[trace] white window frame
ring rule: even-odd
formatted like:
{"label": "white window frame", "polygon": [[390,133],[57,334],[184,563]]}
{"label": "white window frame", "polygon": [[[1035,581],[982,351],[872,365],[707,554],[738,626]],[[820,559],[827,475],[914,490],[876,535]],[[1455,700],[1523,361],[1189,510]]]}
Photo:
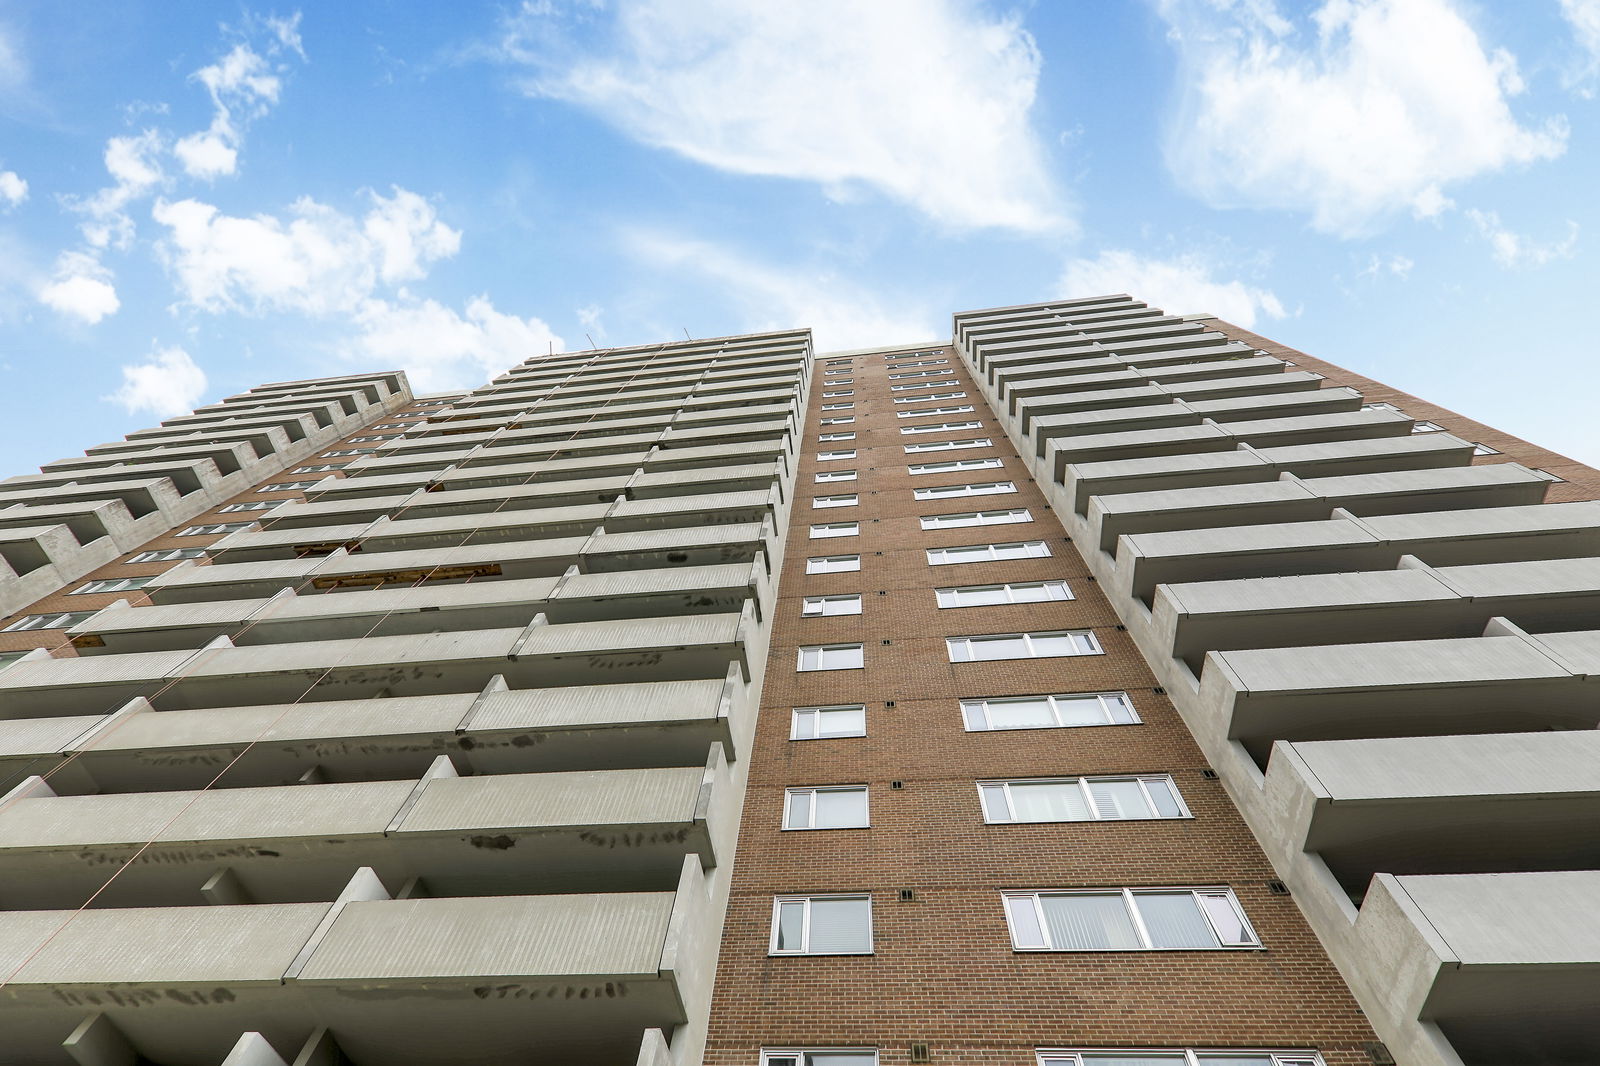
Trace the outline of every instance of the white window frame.
{"label": "white window frame", "polygon": [[937,359],[927,359],[914,362],[900,363],[899,364],[891,363],[887,364],[887,369],[892,370],[903,369],[909,367],[931,365],[948,364],[948,358],[941,358]]}
{"label": "white window frame", "polygon": [[[802,617],[830,617],[862,614],[863,599],[860,593],[847,593],[803,597]],[[847,608],[853,605],[853,609],[827,609],[841,604]]]}
{"label": "white window frame", "polygon": [[142,588],[155,578],[152,576],[127,576],[129,577],[97,579],[92,580],[71,591],[70,595],[95,594],[137,590]]}
{"label": "white window frame", "polygon": [[1008,494],[1017,492],[1015,482],[1008,481],[922,487],[913,489],[913,499],[920,501],[957,498],[975,496]]}
{"label": "white window frame", "polygon": [[[872,903],[870,893],[831,893],[814,895],[787,895],[774,897],[769,944],[769,955],[782,956],[826,955],[830,956],[851,955],[872,955],[874,945]],[[815,900],[864,900],[867,904],[867,947],[865,951],[849,952],[813,952],[809,950],[811,918],[811,903]],[[800,950],[778,950],[779,923],[782,904],[805,903],[801,939],[805,947]],[[763,1062],[770,1061],[769,1056],[764,1052]]]}
{"label": "white window frame", "polygon": [[937,515],[919,516],[919,524],[922,530],[934,530],[956,528],[969,528],[994,525],[1031,523],[1033,519],[1029,510],[1024,507],[1015,509],[954,513]]}
{"label": "white window frame", "polygon": [[968,394],[964,391],[955,391],[946,393],[938,393],[909,397],[894,398],[891,403],[898,404],[905,404],[966,398]]}
{"label": "white window frame", "polygon": [[[807,558],[806,574],[819,574],[853,572],[858,572],[862,569],[860,564],[861,558],[859,554],[852,555],[843,554],[830,556],[812,557]],[[854,565],[843,565],[836,568],[826,567],[829,563],[842,563],[847,561],[853,561]]]}
{"label": "white window frame", "polygon": [[376,453],[377,449],[373,448],[356,448],[354,449],[345,449],[329,451],[322,453],[322,457],[338,457],[350,455],[363,455]]}
{"label": "white window frame", "polygon": [[823,398],[835,398],[849,396],[853,396],[854,388],[834,391],[824,391],[822,394]]}
{"label": "white window frame", "polygon": [[812,524],[809,528],[809,539],[826,539],[859,536],[860,532],[860,522],[855,520],[850,522],[826,523]]}
{"label": "white window frame", "polygon": [[[1111,692],[1046,694],[1035,696],[985,697],[960,700],[965,731],[972,732],[1006,732],[1031,729],[1084,728],[1105,725],[1115,726],[1143,724],[1126,691]],[[1044,700],[1055,724],[1015,726],[998,726],[993,724],[991,708],[1009,703],[1031,702]],[[1104,719],[1100,722],[1079,722],[1066,720],[1065,711],[1067,706],[1085,703],[1092,698],[1096,702]],[[1117,707],[1124,711],[1130,720],[1119,720]]]}
{"label": "white window frame", "polygon": [[915,417],[938,416],[963,413],[970,413],[975,411],[974,406],[969,404],[949,407],[934,408],[927,410],[919,410],[896,412],[896,417],[902,419]]}
{"label": "white window frame", "polygon": [[963,459],[926,463],[908,464],[908,474],[914,476],[930,474],[989,469],[1000,469],[1004,467],[1004,459],[997,457],[986,457],[974,459]]}
{"label": "white window frame", "polygon": [[[1019,952],[1226,951],[1257,951],[1263,949],[1260,939],[1231,888],[1224,886],[1164,886],[1160,887],[1049,890],[1002,893],[1002,904],[1014,950]],[[1140,948],[1070,948],[1049,946],[1049,930],[1040,900],[1047,896],[1112,896],[1121,895],[1136,934],[1142,943]],[[1197,907],[1219,942],[1217,947],[1156,948],[1151,946],[1151,937],[1136,902],[1138,896],[1179,895],[1186,892],[1194,894]],[[1224,897],[1251,941],[1231,944],[1222,943],[1221,934],[1201,900],[1205,897]],[[1023,907],[1028,899],[1032,901],[1034,918],[1042,932],[1045,946],[1019,946],[1012,911],[1013,901]]]}
{"label": "white window frame", "polygon": [[25,615],[3,628],[0,632],[24,632],[49,629],[65,629],[76,625],[97,614],[97,610],[70,612],[55,612]]}
{"label": "white window frame", "polygon": [[[1077,657],[1104,654],[1103,647],[1092,630],[1059,630],[953,636],[945,637],[950,663],[972,663],[1014,661],[1053,658]],[[1020,639],[1026,654],[981,659],[971,654],[973,645]],[[1069,637],[1074,650],[1061,653],[1043,653],[1039,645],[1041,638]],[[1089,650],[1078,650],[1081,645],[1087,645]],[[966,658],[957,653],[965,648]]]}
{"label": "white window frame", "polygon": [[813,496],[811,505],[813,509],[822,509],[852,507],[859,506],[859,495],[855,493],[833,495]]}
{"label": "white window frame", "polygon": [[907,392],[921,389],[951,386],[959,386],[956,378],[952,376],[948,378],[932,379],[926,381],[905,383],[890,386],[890,391]]}
{"label": "white window frame", "polygon": [[[969,420],[967,421],[943,423],[935,425],[904,427],[899,429],[900,435],[909,435],[940,432],[951,432],[972,429],[981,429],[983,425],[982,420]],[[906,417],[909,415],[897,415],[897,417]]]}
{"label": "white window frame", "polygon": [[[797,672],[827,672],[858,669],[864,669],[864,644],[857,642],[840,643],[808,646],[800,646],[797,650]],[[857,651],[860,662],[851,665],[835,666],[824,665],[827,653],[832,652],[846,652],[852,650]],[[817,665],[808,669],[805,665],[808,651],[814,653]]]}
{"label": "white window frame", "polygon": [[943,370],[920,370],[916,371],[903,373],[891,373],[887,375],[890,380],[904,379],[925,378],[931,376],[935,376],[948,372]]}
{"label": "white window frame", "polygon": [[849,410],[853,409],[854,405],[853,401],[846,401],[837,403],[823,404],[820,409],[824,411]]}
{"label": "white window frame", "polygon": [[827,433],[818,435],[818,443],[827,443],[840,441],[855,440],[856,436],[855,432],[851,431],[847,432]]}
{"label": "white window frame", "polygon": [[[958,545],[925,549],[928,565],[953,565],[1032,558],[1051,558],[1051,551],[1047,542],[1040,541],[993,543],[978,545]],[[943,552],[970,551],[981,547],[987,549],[986,558],[943,558]],[[1020,553],[1010,554],[1009,549],[1021,549]]]}
{"label": "white window frame", "polygon": [[310,473],[331,471],[344,469],[350,464],[346,463],[330,463],[324,464],[313,465],[296,468],[290,471],[291,474],[302,473]]}
{"label": "white window frame", "polygon": [[814,483],[852,482],[857,480],[857,471],[853,468],[843,470],[819,471],[814,474]]}
{"label": "white window frame", "polygon": [[227,534],[247,529],[257,524],[256,521],[242,522],[205,523],[188,526],[172,535],[176,536],[190,536]]}
{"label": "white window frame", "polygon": [[[801,707],[792,708],[790,741],[800,741],[834,739],[858,737],[867,735],[865,705],[860,703]],[[860,728],[841,732],[837,727],[825,732],[823,726],[824,716],[839,712],[850,712],[859,716]]]}
{"label": "white window frame", "polygon": [[[783,809],[780,820],[782,831],[803,832],[871,828],[870,789],[866,784],[852,785],[808,786],[786,788]],[[860,795],[865,818],[860,824],[838,825],[818,825],[816,797],[820,793],[847,793]],[[806,797],[806,825],[790,825],[790,816],[793,802],[798,797]]]}
{"label": "white window frame", "polygon": [[362,443],[392,439],[386,435],[366,435],[350,438],[344,443]]}
{"label": "white window frame", "polygon": [[[1074,597],[1066,581],[1061,579],[1046,579],[1032,582],[1012,582],[978,585],[935,588],[936,604],[941,609],[963,609],[977,607],[1072,601]],[[960,593],[999,592],[1006,598],[998,602],[978,602],[962,603]],[[1036,598],[1017,598],[1017,590],[1043,587],[1046,595]]]}
{"label": "white window frame", "polygon": [[[1098,775],[1077,777],[981,780],[977,782],[980,809],[986,825],[1017,825],[1095,822],[1124,822],[1192,819],[1192,814],[1170,774],[1150,774],[1146,775]],[[1025,819],[1016,816],[1016,805],[1012,795],[1013,786],[1048,785],[1074,785],[1089,817],[1081,818]],[[1091,790],[1092,783],[1134,782],[1138,784],[1140,793],[1152,814],[1148,817],[1120,818],[1103,816]],[[1177,815],[1161,815],[1158,803],[1150,788],[1151,782],[1166,786],[1179,811]],[[1008,817],[998,819],[991,817],[991,797],[1003,799]]]}
{"label": "white window frame", "polygon": [[1316,1051],[1273,1049],[1146,1048],[1142,1049],[1114,1048],[1103,1049],[1082,1048],[1078,1049],[1036,1049],[1036,1066],[1083,1066],[1083,1055],[1089,1055],[1098,1058],[1106,1056],[1124,1056],[1131,1061],[1157,1056],[1171,1056],[1172,1066],[1207,1066],[1215,1061],[1259,1056],[1259,1066],[1325,1066],[1322,1057]]}
{"label": "white window frame", "polygon": [[206,549],[201,547],[192,548],[176,548],[149,550],[140,552],[123,561],[128,564],[171,561],[198,558],[205,556]]}
{"label": "white window frame", "polygon": [[907,454],[923,453],[986,447],[994,446],[992,438],[967,438],[953,441],[933,442],[903,446],[903,451]]}
{"label": "white window frame", "polygon": [[288,501],[274,500],[276,501],[256,501],[232,503],[215,508],[217,514],[228,513],[264,512],[277,508]]}
{"label": "white window frame", "polygon": [[1473,455],[1478,456],[1497,455],[1502,453],[1498,450],[1480,442],[1473,442]]}
{"label": "white window frame", "polygon": [[820,425],[841,425],[854,423],[856,417],[852,416],[837,416],[820,419]]}
{"label": "white window frame", "polygon": [[857,450],[852,448],[839,450],[818,452],[816,456],[818,462],[822,462],[846,460],[851,460],[857,458]]}
{"label": "white window frame", "polygon": [[1425,420],[1418,420],[1414,424],[1411,430],[1412,434],[1439,432],[1445,432],[1445,427],[1439,425],[1431,421]]}
{"label": "white window frame", "polygon": [[304,481],[284,482],[265,485],[255,490],[257,492],[277,492],[290,491],[301,492],[320,483],[318,480],[308,480]]}

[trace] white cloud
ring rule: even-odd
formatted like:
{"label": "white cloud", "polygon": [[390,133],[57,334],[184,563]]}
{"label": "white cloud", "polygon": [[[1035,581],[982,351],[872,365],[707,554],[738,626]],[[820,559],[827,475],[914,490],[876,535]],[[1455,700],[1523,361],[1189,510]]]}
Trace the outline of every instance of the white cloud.
{"label": "white cloud", "polygon": [[111,275],[94,256],[77,252],[67,252],[58,257],[54,280],[40,289],[38,296],[40,301],[59,313],[92,325],[115,313],[121,306],[113,284]]}
{"label": "white cloud", "polygon": [[8,207],[17,205],[27,200],[29,189],[28,182],[13,171],[0,171],[0,199]]}
{"label": "white cloud", "polygon": [[166,179],[159,158],[164,148],[163,135],[156,129],[148,129],[136,135],[109,138],[104,154],[104,166],[114,182],[87,199],[67,201],[73,209],[87,216],[80,228],[90,246],[96,248],[126,248],[132,241],[134,226],[126,211],[129,204],[153,192]]}
{"label": "white cloud", "polygon": [[1280,319],[1286,314],[1280,301],[1271,291],[1247,285],[1239,280],[1221,281],[1212,278],[1212,265],[1197,255],[1187,254],[1165,260],[1144,258],[1125,250],[1107,250],[1094,259],[1074,259],[1067,264],[1061,283],[1062,294],[1069,298],[1126,293],[1173,314],[1208,312],[1245,328],[1253,328],[1259,315]]}
{"label": "white cloud", "polygon": [[711,242],[640,230],[623,235],[630,252],[643,263],[678,274],[693,273],[711,282],[743,308],[744,319],[741,329],[757,331],[811,327],[817,352],[934,339],[933,317],[922,309],[898,304],[892,310],[858,285],[823,271],[784,270],[760,263]]}
{"label": "white cloud", "polygon": [[1466,214],[1481,236],[1490,243],[1496,261],[1505,268],[1538,267],[1556,260],[1569,259],[1574,255],[1580,228],[1576,221],[1567,220],[1567,234],[1561,240],[1542,242],[1534,241],[1505,228],[1497,212],[1468,209]]}
{"label": "white cloud", "polygon": [[[173,151],[190,177],[208,180],[236,173],[238,153],[244,125],[264,114],[279,98],[283,82],[268,59],[247,43],[238,43],[218,62],[196,70],[192,77],[207,89],[213,104],[213,119],[208,129],[178,139]],[[275,27],[273,40],[268,47],[269,55],[281,51],[285,34]],[[299,37],[291,26],[293,49],[299,52]]]}
{"label": "white cloud", "polygon": [[1501,49],[1488,50],[1452,0],[1325,0],[1310,16],[1315,28],[1299,32],[1266,0],[1248,4],[1195,0],[1162,0],[1162,11],[1182,61],[1183,104],[1168,126],[1166,161],[1175,178],[1215,207],[1253,206],[1309,212],[1315,229],[1346,236],[1370,231],[1387,217],[1405,210],[1426,218],[1448,208],[1447,186],[1483,174],[1559,156],[1565,149],[1568,128],[1561,118],[1526,127],[1513,115],[1508,100],[1524,91],[1514,56]]}
{"label": "white cloud", "polygon": [[252,312],[295,310],[313,314],[354,311],[380,285],[423,277],[428,263],[455,255],[461,235],[440,221],[432,205],[418,195],[397,187],[390,198],[369,192],[372,207],[361,220],[305,197],[290,206],[287,221],[266,214],[249,217],[225,216],[216,206],[192,199],[156,202],[151,215],[168,230],[157,247],[176,279],[185,301],[206,311],[237,310]]}
{"label": "white cloud", "polygon": [[122,366],[123,385],[105,399],[118,403],[130,413],[145,411],[158,418],[169,417],[189,412],[199,404],[207,386],[207,379],[204,372],[182,348],[170,347],[153,353],[146,363]]}
{"label": "white cloud", "polygon": [[1386,274],[1405,280],[1415,265],[1413,260],[1402,254],[1379,255],[1375,253],[1370,255],[1366,264],[1358,273],[1359,277],[1373,279]]}
{"label": "white cloud", "polygon": [[15,42],[14,33],[9,26],[0,23],[0,89],[11,93],[20,90],[29,80],[29,64]]}
{"label": "white cloud", "polygon": [[528,1],[507,21],[498,54],[530,69],[526,91],[586,107],[642,142],[728,172],[815,181],[838,199],[869,186],[951,227],[997,227],[1025,231],[1059,230],[1067,226],[1041,143],[1029,123],[1042,60],[1018,16],[994,17],[970,0],[816,0],[801,4],[746,0],[643,0],[609,9]]}
{"label": "white cloud", "polygon": [[1569,75],[1569,84],[1585,86],[1584,95],[1593,96],[1593,82],[1600,73],[1600,0],[1560,0],[1561,12],[1571,28],[1575,42],[1584,53],[1584,58],[1577,68]]}
{"label": "white cloud", "polygon": [[421,392],[477,387],[492,376],[535,355],[564,350],[563,340],[538,318],[525,319],[496,310],[488,298],[480,296],[468,301],[463,315],[430,299],[402,304],[379,299],[365,301],[354,316],[359,331],[352,345],[371,364],[402,369],[407,373],[414,390]]}

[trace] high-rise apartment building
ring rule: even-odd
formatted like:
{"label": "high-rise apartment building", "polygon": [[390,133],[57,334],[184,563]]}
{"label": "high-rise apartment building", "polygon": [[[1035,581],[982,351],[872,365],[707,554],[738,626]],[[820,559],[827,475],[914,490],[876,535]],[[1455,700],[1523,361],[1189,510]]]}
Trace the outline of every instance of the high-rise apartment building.
{"label": "high-rise apartment building", "polygon": [[1600,630],[1600,473],[1205,315],[1175,316],[1116,295],[956,315],[951,343],[813,355],[804,331],[542,356],[465,395],[414,397],[399,373],[269,384],[0,487],[0,851],[0,1064],[600,1064],[754,1066],[1509,1066],[1600,1061],[1597,824]]}

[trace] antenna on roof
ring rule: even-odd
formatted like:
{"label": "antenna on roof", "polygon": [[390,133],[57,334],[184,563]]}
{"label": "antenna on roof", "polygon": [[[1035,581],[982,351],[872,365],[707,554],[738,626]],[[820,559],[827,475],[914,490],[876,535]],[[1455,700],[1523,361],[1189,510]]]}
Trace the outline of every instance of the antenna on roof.
{"label": "antenna on roof", "polygon": [[591,350],[597,348],[591,336],[586,332],[585,335],[586,338],[589,342]]}
{"label": "antenna on roof", "polygon": [[686,340],[692,340],[692,338],[686,328],[687,327],[681,327],[685,334]]}

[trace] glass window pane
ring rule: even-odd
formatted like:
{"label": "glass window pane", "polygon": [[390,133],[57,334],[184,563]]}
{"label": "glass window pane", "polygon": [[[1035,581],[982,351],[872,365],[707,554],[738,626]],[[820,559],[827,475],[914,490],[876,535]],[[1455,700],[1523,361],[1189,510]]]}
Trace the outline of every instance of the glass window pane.
{"label": "glass window pane", "polygon": [[875,1052],[818,1052],[805,1055],[805,1066],[877,1066],[878,1060]]}
{"label": "glass window pane", "polygon": [[1184,1063],[1186,1059],[1182,1053],[1165,1054],[1161,1053],[1088,1053],[1081,1056],[1082,1066],[1171,1066],[1175,1063]]}
{"label": "glass window pane", "polygon": [[965,588],[956,590],[958,602],[962,606],[998,605],[1008,602],[1005,586],[991,586]]}
{"label": "glass window pane", "polygon": [[1044,896],[1041,901],[1052,944],[1056,949],[1113,949],[1118,950],[1139,949],[1142,945],[1120,894],[1101,895]]}
{"label": "glass window pane", "polygon": [[1074,726],[1104,724],[1106,720],[1106,711],[1100,696],[1062,696],[1055,699],[1056,708],[1063,725]]}
{"label": "glass window pane", "polygon": [[1021,948],[1042,948],[1048,946],[1045,940],[1043,930],[1039,923],[1033,896],[1019,896],[1006,898],[1007,909],[1010,919],[1014,946]]}
{"label": "glass window pane", "polygon": [[794,713],[791,735],[792,739],[811,739],[816,737],[818,712],[807,710],[796,709]]}
{"label": "glass window pane", "polygon": [[1094,801],[1096,814],[1103,819],[1120,820],[1143,819],[1151,818],[1155,815],[1137,781],[1131,780],[1089,780],[1088,786]]}
{"label": "glass window pane", "polygon": [[1028,657],[1027,641],[1020,635],[1003,636],[969,640],[970,659],[980,661],[987,661]]}
{"label": "glass window pane", "polygon": [[1088,820],[1091,816],[1080,787],[1076,781],[1014,784],[1009,787],[1017,821],[1040,822]]}
{"label": "glass window pane", "polygon": [[[1224,1053],[1222,1054],[1200,1054],[1196,1056],[1198,1062],[1204,1066],[1273,1066],[1274,1058],[1270,1053],[1251,1054]],[[1305,1062],[1309,1063],[1315,1060],[1306,1059]]]}
{"label": "glass window pane", "polygon": [[1004,787],[999,785],[985,785],[980,787],[980,793],[986,821],[994,823],[1003,823],[1012,821],[1009,807],[1007,803]]}
{"label": "glass window pane", "polygon": [[803,949],[803,928],[805,904],[801,901],[787,901],[779,904],[778,930],[775,948],[780,951],[798,951]]}
{"label": "glass window pane", "polygon": [[993,729],[1035,728],[1053,726],[1055,722],[1047,699],[1038,699],[988,701],[987,707],[988,716]]}
{"label": "glass window pane", "polygon": [[865,707],[827,709],[817,712],[817,736],[822,737],[857,736],[866,734]]}
{"label": "glass window pane", "polygon": [[1220,942],[1201,911],[1192,892],[1179,893],[1138,893],[1135,898],[1142,919],[1150,935],[1152,947],[1169,949],[1180,948],[1217,948]]}
{"label": "glass window pane", "polygon": [[1159,779],[1148,779],[1143,783],[1155,805],[1157,813],[1160,817],[1174,818],[1181,817],[1183,812],[1177,798],[1176,791],[1170,781]]}
{"label": "glass window pane", "polygon": [[867,814],[867,791],[863,789],[844,790],[820,790],[815,793],[815,828],[827,828],[865,827],[868,823]]}
{"label": "glass window pane", "polygon": [[1225,893],[1207,893],[1198,895],[1199,900],[1222,943],[1230,945],[1255,944],[1256,940],[1241,917],[1232,899]]}
{"label": "glass window pane", "polygon": [[870,950],[870,905],[867,899],[813,899],[811,903],[810,928],[808,951],[815,954],[828,953],[863,953]]}
{"label": "glass window pane", "polygon": [[1042,635],[1033,635],[1032,642],[1035,656],[1060,656],[1074,654],[1076,646],[1071,635]]}
{"label": "glass window pane", "polygon": [[803,791],[789,793],[787,813],[785,824],[787,828],[806,828],[810,825],[811,809],[811,793]]}
{"label": "glass window pane", "polygon": [[1106,708],[1114,722],[1121,724],[1131,724],[1137,722],[1137,718],[1132,708],[1131,703],[1124,694],[1103,697]]}

